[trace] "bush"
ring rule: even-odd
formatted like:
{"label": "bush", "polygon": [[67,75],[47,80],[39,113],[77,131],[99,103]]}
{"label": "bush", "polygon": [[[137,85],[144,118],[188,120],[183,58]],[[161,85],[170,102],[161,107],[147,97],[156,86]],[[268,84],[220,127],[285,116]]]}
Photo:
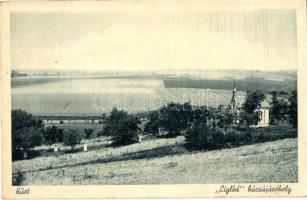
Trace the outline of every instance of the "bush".
{"label": "bush", "polygon": [[63,140],[64,144],[70,146],[72,151],[73,151],[74,147],[78,144],[80,144],[81,139],[82,141],[83,136],[82,134],[75,130],[71,129],[67,129],[66,131],[65,129],[63,136]]}
{"label": "bush", "polygon": [[233,146],[235,146],[239,144],[242,140],[242,138],[240,134],[238,133],[239,132],[232,129],[228,130],[227,130],[225,134],[225,138],[226,142],[227,143]]}
{"label": "bush", "polygon": [[14,186],[18,186],[22,185],[22,183],[25,179],[23,172],[19,171],[18,171],[14,177],[13,175],[12,185]]}
{"label": "bush", "polygon": [[272,125],[268,127],[264,127],[253,129],[252,128],[252,133],[257,137],[257,141],[262,142],[275,140],[280,139],[289,138],[293,138],[297,137],[297,129],[289,125]]}
{"label": "bush", "polygon": [[211,145],[213,149],[214,148],[218,148],[219,149],[225,147],[226,142],[225,135],[222,129],[218,128],[214,128],[212,131],[213,136],[213,140]]}
{"label": "bush", "polygon": [[244,139],[246,143],[248,143],[252,142],[252,135],[251,131],[252,133],[251,129],[247,129],[247,130],[244,135]]}
{"label": "bush", "polygon": [[207,149],[205,150],[219,149],[224,147],[226,143],[226,141],[224,133],[222,129],[216,128],[211,127],[206,124],[194,124],[192,127],[187,130],[185,137],[186,142],[186,146],[190,149]]}

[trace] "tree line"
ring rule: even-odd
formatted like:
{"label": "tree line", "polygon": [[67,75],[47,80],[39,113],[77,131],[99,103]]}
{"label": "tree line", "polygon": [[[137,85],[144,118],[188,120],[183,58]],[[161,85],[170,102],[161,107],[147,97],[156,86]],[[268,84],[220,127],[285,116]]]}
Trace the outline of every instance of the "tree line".
{"label": "tree line", "polygon": [[[126,111],[115,108],[107,115],[102,115],[102,129],[97,136],[103,136],[109,138],[114,146],[131,144],[141,141],[140,134],[151,134],[160,137],[175,137],[180,135],[184,135],[188,146],[192,148],[200,148],[211,149],[224,147],[226,143],[235,144],[244,141],[250,140],[250,132],[252,125],[257,125],[260,119],[261,114],[259,109],[265,96],[261,90],[247,92],[246,99],[239,114],[234,110],[229,107],[221,106],[217,108],[209,108],[205,106],[193,106],[188,102],[182,104],[171,102],[157,110],[148,112],[148,120],[145,124],[143,130],[138,127],[142,123],[136,115],[130,115]],[[35,118],[30,114],[21,110],[12,110],[12,147],[13,159],[20,157],[22,153],[34,147],[42,144],[51,145],[57,143],[61,143],[71,147],[71,151],[84,138],[90,138],[94,130],[90,128],[81,133],[72,129],[60,129],[55,126],[45,127],[41,120]],[[284,94],[273,91],[270,109],[270,123],[277,123],[280,121],[287,121],[295,128],[297,128],[297,92],[293,91],[288,99],[280,97]],[[237,133],[241,133],[240,137]]]}

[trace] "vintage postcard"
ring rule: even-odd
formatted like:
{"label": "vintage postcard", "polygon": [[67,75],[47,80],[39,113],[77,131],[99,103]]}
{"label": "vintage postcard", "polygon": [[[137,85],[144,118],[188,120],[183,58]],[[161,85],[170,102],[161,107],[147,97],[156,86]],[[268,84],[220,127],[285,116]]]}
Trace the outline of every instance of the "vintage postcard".
{"label": "vintage postcard", "polygon": [[306,80],[306,2],[302,0],[234,0],[205,0],[165,0],[115,0],[111,1],[48,1],[4,2],[0,3],[1,101],[2,192],[4,199],[49,198],[157,198],[222,197],[290,197],[307,195],[307,168],[306,107],[307,103]]}

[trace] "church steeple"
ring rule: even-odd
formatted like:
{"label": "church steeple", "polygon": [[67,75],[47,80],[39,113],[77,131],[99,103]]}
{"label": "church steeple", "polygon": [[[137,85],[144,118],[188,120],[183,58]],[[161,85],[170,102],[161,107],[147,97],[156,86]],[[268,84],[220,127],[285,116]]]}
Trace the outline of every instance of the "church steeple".
{"label": "church steeple", "polygon": [[236,84],[234,82],[233,94],[233,98],[237,97],[236,96]]}
{"label": "church steeple", "polygon": [[236,110],[237,109],[237,105],[236,92],[236,84],[234,83],[233,93],[232,98],[230,104],[232,110]]}

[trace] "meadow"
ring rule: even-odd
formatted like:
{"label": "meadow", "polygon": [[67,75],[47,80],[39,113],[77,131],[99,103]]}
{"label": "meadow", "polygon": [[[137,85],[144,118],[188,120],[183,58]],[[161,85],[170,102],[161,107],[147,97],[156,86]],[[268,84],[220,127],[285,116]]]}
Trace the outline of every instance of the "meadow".
{"label": "meadow", "polygon": [[[228,149],[209,151],[187,151],[184,147],[184,138],[181,136],[170,139],[149,139],[132,145],[115,148],[109,147],[107,141],[104,140],[92,142],[88,152],[79,152],[71,154],[65,154],[57,156],[41,157],[28,160],[17,161],[13,162],[13,173],[23,173],[23,178],[22,185],[51,185],[122,184],[181,184],[188,183],[192,184],[203,183],[235,183],[262,182],[297,182],[297,139],[286,139],[263,143],[249,145]],[[94,143],[99,146],[98,150],[93,147]]]}

